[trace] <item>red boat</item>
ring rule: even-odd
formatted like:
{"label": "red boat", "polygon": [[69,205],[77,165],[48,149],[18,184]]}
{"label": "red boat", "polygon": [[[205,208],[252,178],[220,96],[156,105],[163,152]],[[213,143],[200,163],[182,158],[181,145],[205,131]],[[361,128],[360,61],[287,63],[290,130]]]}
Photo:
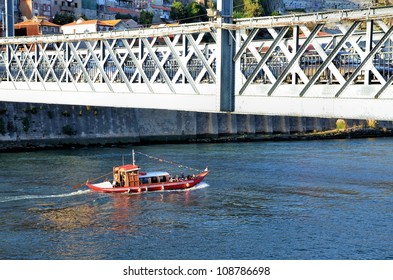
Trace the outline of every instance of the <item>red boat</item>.
{"label": "red boat", "polygon": [[113,182],[107,181],[96,183],[86,182],[86,186],[94,191],[110,193],[135,193],[170,190],[180,190],[192,188],[201,182],[207,176],[209,172],[207,168],[202,172],[198,174],[185,176],[184,175],[172,177],[168,172],[141,172],[139,167],[134,164],[126,164],[128,165],[117,166],[113,168]]}

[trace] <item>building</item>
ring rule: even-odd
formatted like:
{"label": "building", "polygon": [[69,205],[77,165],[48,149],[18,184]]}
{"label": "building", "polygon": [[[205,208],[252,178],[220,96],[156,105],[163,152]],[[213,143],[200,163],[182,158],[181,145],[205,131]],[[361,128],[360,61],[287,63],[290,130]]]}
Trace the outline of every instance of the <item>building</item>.
{"label": "building", "polygon": [[48,21],[45,17],[37,17],[35,16],[30,19],[24,18],[25,19],[21,22],[14,24],[15,34],[15,36],[30,36],[45,35],[49,35],[60,34],[60,26]]}
{"label": "building", "polygon": [[375,4],[375,0],[272,0],[267,2],[270,11],[279,11],[280,13],[284,13],[292,11],[317,12],[316,11],[338,10],[353,9],[358,9],[372,6]]}
{"label": "building", "polygon": [[94,20],[85,20],[82,18],[78,19],[78,20],[68,24],[62,25],[60,28],[63,34],[79,34],[95,32],[103,31],[107,31],[114,30],[114,26],[115,26],[113,21],[109,22],[108,23],[104,21]]}
{"label": "building", "polygon": [[[54,15],[58,13],[68,13],[73,15],[77,18],[82,16],[83,15],[82,8],[82,0],[53,0],[53,15]],[[43,0],[38,0],[41,1]]]}
{"label": "building", "polygon": [[131,18],[139,18],[140,16],[140,11],[138,10],[123,8],[116,7],[112,7],[108,6],[110,7],[105,7],[105,9],[104,10],[99,12],[98,14],[98,18],[102,20],[116,19],[115,18],[117,14],[123,15],[127,15]]}
{"label": "building", "polygon": [[97,18],[97,0],[33,0],[20,0],[19,7],[21,15],[31,19],[34,16],[44,16],[49,19],[51,19],[58,13],[68,13],[73,15],[77,18],[83,16],[85,16],[90,19],[94,19]]}
{"label": "building", "polygon": [[158,5],[152,5],[154,4],[150,5],[151,11],[153,12],[154,18],[155,19],[160,19],[163,21],[169,21],[170,19],[170,14],[171,8],[166,6]]}

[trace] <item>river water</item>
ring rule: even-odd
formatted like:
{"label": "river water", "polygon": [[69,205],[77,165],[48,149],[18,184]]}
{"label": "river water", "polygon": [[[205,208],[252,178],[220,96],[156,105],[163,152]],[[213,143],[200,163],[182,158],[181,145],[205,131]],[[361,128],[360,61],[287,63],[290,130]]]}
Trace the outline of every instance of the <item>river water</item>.
{"label": "river water", "polygon": [[119,194],[115,195],[95,193],[84,187],[75,189],[71,186],[112,171],[113,166],[129,160],[131,147],[99,147],[78,149],[7,153],[0,153],[0,259],[259,259],[393,259],[393,138],[314,141],[298,141],[137,146],[136,151],[152,155],[160,160],[137,155],[137,162],[143,169],[191,173],[195,171],[181,169],[178,163],[203,170],[207,165],[211,172],[202,184],[192,190],[141,194],[137,195]]}

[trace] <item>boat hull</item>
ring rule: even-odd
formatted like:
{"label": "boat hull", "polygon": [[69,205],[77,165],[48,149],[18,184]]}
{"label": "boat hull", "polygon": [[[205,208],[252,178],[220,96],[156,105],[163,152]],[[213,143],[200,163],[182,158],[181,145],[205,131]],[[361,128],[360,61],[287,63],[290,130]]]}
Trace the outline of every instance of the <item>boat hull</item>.
{"label": "boat hull", "polygon": [[177,190],[182,190],[191,188],[202,182],[209,172],[205,171],[201,173],[190,179],[179,180],[175,182],[168,182],[162,183],[141,185],[138,187],[115,187],[108,181],[95,184],[88,182],[85,185],[94,191],[108,193],[133,193],[152,192],[156,191]]}

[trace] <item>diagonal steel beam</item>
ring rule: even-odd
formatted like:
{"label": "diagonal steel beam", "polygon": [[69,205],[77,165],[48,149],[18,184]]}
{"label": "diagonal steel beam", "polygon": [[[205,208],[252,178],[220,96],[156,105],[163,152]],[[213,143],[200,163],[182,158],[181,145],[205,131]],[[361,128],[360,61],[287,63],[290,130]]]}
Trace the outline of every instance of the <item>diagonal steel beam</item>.
{"label": "diagonal steel beam", "polygon": [[188,34],[186,36],[189,42],[190,42],[194,49],[194,51],[199,59],[201,59],[202,63],[203,63],[206,70],[208,71],[214,82],[216,82],[216,76],[214,72],[206,59],[198,47],[192,35]]}
{"label": "diagonal steel beam", "polygon": [[[60,63],[61,61],[64,65],[64,69],[63,72],[60,77],[60,81],[64,80],[62,79],[64,78],[70,78],[74,86],[76,91],[79,91],[74,78],[70,70],[69,69],[69,65],[71,61],[71,59],[68,59],[66,62],[63,55],[59,55]],[[54,46],[55,48],[58,53],[60,52],[60,49],[66,48],[67,44],[68,43],[64,42],[58,47],[55,43]],[[66,79],[67,81],[69,80],[67,79]],[[66,77],[65,76],[66,74]]]}
{"label": "diagonal steel beam", "polygon": [[382,87],[377,93],[374,97],[375,99],[379,98],[379,96],[385,92],[388,87],[390,87],[393,82],[393,74],[386,82]]}
{"label": "diagonal steel beam", "polygon": [[268,96],[271,96],[276,89],[282,82],[289,73],[293,66],[297,63],[298,63],[298,60],[303,54],[306,50],[311,41],[313,40],[324,25],[325,24],[317,24],[311,33],[307,38],[306,40],[299,49],[291,60],[288,65],[277,79],[268,92]]}
{"label": "diagonal steel beam", "polygon": [[[328,65],[328,67],[329,69],[336,78],[337,80],[340,84],[344,84],[345,83],[345,79],[344,78],[341,74],[339,70],[337,68],[334,63],[332,63]],[[316,41],[317,42],[313,42],[313,46],[316,51],[321,58],[322,60],[326,60],[328,56],[325,51],[323,47]],[[306,26],[300,26],[301,29],[305,35],[309,35],[310,32]],[[346,30],[345,32],[342,33],[346,33]]]}
{"label": "diagonal steel beam", "polygon": [[128,54],[138,70],[140,75],[142,78],[142,79],[149,89],[150,91],[150,93],[154,93],[154,91],[151,85],[150,81],[146,75],[142,67],[132,50],[127,40],[126,39],[122,39],[122,41],[128,52]]}
{"label": "diagonal steel beam", "polygon": [[[290,52],[287,46],[284,41],[283,39],[279,44],[278,46],[288,61],[289,61],[293,58],[294,54]],[[297,73],[302,81],[304,82],[304,84],[308,83],[309,79],[308,78],[304,72],[303,69],[301,69],[299,64],[298,63],[294,65],[294,67],[293,71]],[[274,37],[272,38],[276,38],[278,35],[274,28],[267,28],[268,32]],[[308,33],[304,31],[303,31],[308,37],[311,33],[306,26],[298,26],[301,28],[307,31]],[[317,44],[315,41],[313,44]],[[275,78],[274,83],[276,80]]]}
{"label": "diagonal steel beam", "polygon": [[[89,76],[81,59],[77,53],[76,49],[75,48],[72,43],[69,43],[68,46],[69,46],[72,53],[73,53],[74,57],[77,62],[81,67],[81,69],[87,80],[90,87],[94,92],[96,91],[92,82]],[[78,78],[79,80],[79,77]]]}
{"label": "diagonal steel beam", "polygon": [[142,38],[142,41],[144,45],[147,49],[150,55],[154,61],[164,79],[167,85],[173,93],[177,93],[176,92],[172,84],[172,82],[168,76],[165,70],[161,64],[160,61],[153,50],[150,44],[146,38]]}
{"label": "diagonal steel beam", "polygon": [[[100,71],[102,76],[105,81],[106,84],[111,92],[115,92],[114,91],[112,87],[111,82],[108,77],[105,71],[99,61],[96,54],[95,54],[94,50],[91,45],[89,41],[86,41],[85,43],[90,52],[91,56],[92,56],[94,61],[95,61],[99,71]],[[88,61],[87,59],[84,66],[86,66]],[[86,73],[86,67],[83,67]],[[90,77],[89,78],[90,80]]]}
{"label": "diagonal steel beam", "polygon": [[[123,80],[130,92],[133,92],[133,90],[130,83],[129,83],[128,79],[123,70],[119,62],[118,61],[116,56],[112,49],[107,41],[108,40],[103,40],[104,44],[107,48],[106,50],[109,52],[120,74],[123,79]],[[116,76],[116,73],[115,74]]]}
{"label": "diagonal steel beam", "polygon": [[384,35],[381,39],[370,52],[362,62],[355,70],[345,83],[336,94],[335,97],[339,97],[345,90],[354,80],[361,70],[369,63],[370,59],[374,57],[375,54],[379,51],[382,46],[391,36],[393,32],[393,26],[389,28],[389,29]]}
{"label": "diagonal steel beam", "polygon": [[[347,41],[350,43],[352,48],[354,49],[361,59],[362,60],[364,60],[366,57],[367,56],[366,51],[363,51],[361,47],[360,48],[359,43],[362,39],[362,36],[359,36],[356,41],[355,36],[352,37]],[[381,84],[385,84],[385,80],[382,76],[380,72],[376,69],[374,65],[367,65],[371,68],[369,70],[373,72],[374,75],[378,80]],[[344,33],[348,32],[347,31],[344,25],[339,25],[339,29]],[[385,32],[387,31],[386,29]]]}
{"label": "diagonal steel beam", "polygon": [[282,39],[286,34],[289,29],[289,27],[287,26],[282,28],[280,32],[271,45],[265,54],[259,62],[254,70],[243,85],[239,92],[239,95],[242,95],[251,82],[252,82],[259,72],[264,64],[265,64],[271,55]]}
{"label": "diagonal steel beam", "polygon": [[201,94],[200,93],[195,83],[188,70],[184,65],[181,60],[172,44],[172,43],[168,37],[169,36],[163,36],[164,39],[172,54],[175,58],[177,62],[182,70],[188,81],[191,85],[194,90],[197,94]]}
{"label": "diagonal steel beam", "polygon": [[360,21],[355,21],[350,28],[333,50],[324,62],[321,64],[316,72],[310,80],[309,83],[306,84],[302,90],[299,95],[300,97],[304,96],[307,92],[315,83],[322,73],[326,69],[336,56],[339,52],[344,44],[346,43],[348,38],[353,34],[356,29],[361,23]]}
{"label": "diagonal steel beam", "polygon": [[246,39],[238,51],[233,59],[234,62],[236,62],[241,56],[246,49],[252,41],[258,32],[260,30],[256,28],[251,31],[251,32],[247,37]]}
{"label": "diagonal steel beam", "polygon": [[23,68],[19,59],[14,49],[10,45],[10,53],[11,55],[9,63],[11,63],[11,62],[13,58],[16,62],[19,68],[19,71],[17,76],[19,76],[19,72],[21,72],[27,85],[30,90],[31,88],[29,84],[28,80],[23,70]]}
{"label": "diagonal steel beam", "polygon": [[46,44],[45,48],[41,48],[43,47],[39,44],[41,51],[42,54],[47,62],[50,62],[50,65],[49,70],[44,79],[44,81],[46,81],[51,73],[53,77],[54,77],[59,88],[60,90],[61,88],[60,83],[53,68],[56,62],[57,58],[59,54],[57,53],[55,53],[55,55],[51,63],[50,60],[50,59],[46,52],[47,45]]}
{"label": "diagonal steel beam", "polygon": [[[276,78],[271,71],[269,67],[265,64],[262,67],[262,69],[267,77],[271,83],[274,83],[276,80]],[[262,55],[260,54],[262,46],[260,46],[260,47],[257,51],[257,49],[253,47],[249,48],[250,53],[254,56],[257,62],[258,62],[262,59]],[[276,38],[278,35],[277,33],[272,35],[274,37],[272,38]],[[243,37],[246,35],[242,34],[241,33],[241,37]]]}

